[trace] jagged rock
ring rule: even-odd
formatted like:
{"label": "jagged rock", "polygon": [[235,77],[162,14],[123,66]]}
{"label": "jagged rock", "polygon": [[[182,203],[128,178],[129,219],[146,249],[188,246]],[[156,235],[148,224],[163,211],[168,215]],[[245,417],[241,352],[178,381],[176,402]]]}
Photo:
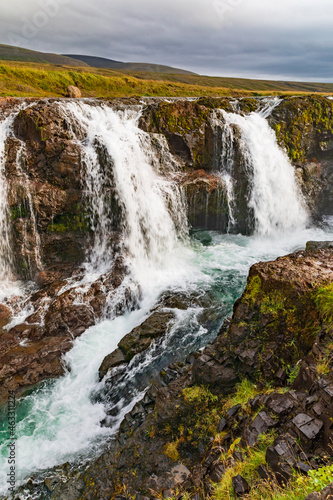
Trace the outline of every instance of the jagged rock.
{"label": "jagged rock", "polygon": [[321,420],[313,418],[306,414],[299,414],[292,420],[297,429],[305,435],[307,439],[312,440],[316,439],[322,428],[324,424]]}
{"label": "jagged rock", "polygon": [[219,423],[217,428],[217,432],[219,433],[223,431],[227,425],[227,422],[225,418],[222,418]]}
{"label": "jagged rock", "polygon": [[233,476],[232,481],[233,486],[236,496],[241,497],[249,493],[250,491],[250,487],[247,482],[241,475],[238,475],[234,477]]}
{"label": "jagged rock", "polygon": [[213,468],[213,469],[209,476],[210,480],[217,483],[218,482],[220,482],[225,472],[225,468],[224,468],[223,464],[219,463],[221,464],[216,464]]}
{"label": "jagged rock", "polygon": [[296,468],[301,472],[306,475],[311,469],[312,471],[312,467],[307,464],[306,464],[302,462],[297,462],[296,464]]}
{"label": "jagged rock", "polygon": [[290,412],[297,406],[297,402],[287,394],[273,394],[269,399],[267,403],[268,408],[271,410],[277,415],[284,415],[289,413]]}
{"label": "jagged rock", "polygon": [[[222,393],[228,394],[239,380],[245,375],[258,380],[263,377],[274,382],[282,364],[294,365],[301,357],[309,352],[313,345],[316,333],[320,327],[320,318],[313,299],[314,287],[317,289],[333,280],[333,252],[329,249],[321,249],[311,252],[299,252],[280,258],[273,262],[256,264],[250,269],[247,287],[241,298],[235,303],[233,318],[227,331],[221,331],[215,341],[206,347],[193,364],[193,377],[196,382],[208,385],[213,389]],[[296,348],[289,349],[291,342]],[[256,354],[260,349],[260,357]]]}
{"label": "jagged rock", "polygon": [[72,98],[81,98],[82,95],[80,90],[78,87],[74,86],[68,86],[67,89],[67,97]]}
{"label": "jagged rock", "polygon": [[272,482],[274,478],[273,474],[264,466],[263,465],[259,465],[257,469],[257,471],[259,475],[263,480],[268,482]]}
{"label": "jagged rock", "polygon": [[292,453],[290,447],[286,441],[280,440],[275,446],[271,446],[267,448],[266,455],[266,461],[270,468],[274,473],[277,479],[280,484],[284,485],[288,482],[291,477],[292,473],[292,468],[295,464],[295,460]]}

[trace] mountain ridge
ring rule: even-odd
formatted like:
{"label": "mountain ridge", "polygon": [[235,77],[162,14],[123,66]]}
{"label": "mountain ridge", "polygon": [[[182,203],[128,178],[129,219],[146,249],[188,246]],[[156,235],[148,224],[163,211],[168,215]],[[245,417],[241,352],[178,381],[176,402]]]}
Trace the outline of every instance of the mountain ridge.
{"label": "mountain ridge", "polygon": [[150,63],[128,62],[123,62],[101,57],[95,56],[67,54],[62,54],[65,56],[73,59],[82,61],[90,66],[94,67],[110,69],[116,69],[130,71],[140,71],[149,72],[166,73],[181,74],[196,75],[196,73],[190,71],[159,64]]}

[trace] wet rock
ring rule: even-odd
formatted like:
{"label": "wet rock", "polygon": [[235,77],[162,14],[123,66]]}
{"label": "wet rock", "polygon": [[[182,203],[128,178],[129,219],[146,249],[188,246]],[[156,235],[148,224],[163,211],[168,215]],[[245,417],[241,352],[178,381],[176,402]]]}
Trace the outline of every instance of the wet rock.
{"label": "wet rock", "polygon": [[232,482],[235,493],[236,496],[241,497],[249,493],[250,491],[250,487],[247,482],[241,475],[238,475],[232,478]]}
{"label": "wet rock", "polygon": [[308,241],[306,244],[306,251],[312,251],[320,249],[333,249],[333,241]]}
{"label": "wet rock", "polygon": [[128,362],[137,354],[148,349],[153,341],[165,335],[169,324],[174,318],[174,314],[171,312],[164,312],[156,311],[150,316],[139,326],[135,328],[121,340],[118,346],[123,353],[127,362]]}
{"label": "wet rock", "polygon": [[104,359],[99,369],[99,380],[101,381],[107,373],[107,372],[113,368],[125,363],[125,357],[123,353],[120,349],[117,349],[111,353],[107,356]]}
{"label": "wet rock", "polygon": [[6,325],[9,321],[12,315],[12,311],[9,307],[4,304],[0,304],[0,328],[1,328]]}

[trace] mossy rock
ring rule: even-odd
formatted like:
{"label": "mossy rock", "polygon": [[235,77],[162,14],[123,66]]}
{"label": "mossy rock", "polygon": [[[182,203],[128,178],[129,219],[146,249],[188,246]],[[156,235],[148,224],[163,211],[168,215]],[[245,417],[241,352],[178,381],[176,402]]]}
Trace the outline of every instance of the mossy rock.
{"label": "mossy rock", "polygon": [[270,120],[276,134],[278,142],[285,147],[291,160],[295,162],[300,162],[304,161],[311,155],[320,154],[323,149],[323,144],[333,139],[333,102],[324,97],[315,95],[317,96],[297,97],[285,98],[281,104],[273,110]]}

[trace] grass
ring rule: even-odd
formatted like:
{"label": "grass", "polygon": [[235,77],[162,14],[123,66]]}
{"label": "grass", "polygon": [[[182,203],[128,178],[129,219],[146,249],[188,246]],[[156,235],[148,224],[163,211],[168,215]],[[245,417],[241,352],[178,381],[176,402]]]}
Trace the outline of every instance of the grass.
{"label": "grass", "polygon": [[315,292],[315,298],[314,298],[316,306],[318,310],[322,320],[326,323],[331,324],[333,323],[333,283],[328,285],[320,288]]}
{"label": "grass", "polygon": [[249,399],[254,397],[261,392],[256,385],[255,385],[247,379],[244,379],[236,386],[234,394],[233,394],[227,399],[223,405],[222,410],[222,414],[224,414],[234,406],[240,404],[241,404],[244,408]]}
{"label": "grass", "polygon": [[33,63],[14,61],[7,61],[0,63],[0,96],[25,97],[65,97],[67,85],[75,85],[81,89],[83,97],[98,97],[109,98],[139,96],[187,97],[204,96],[228,96],[289,94],[315,92],[333,93],[333,84],[306,84],[302,83],[290,85],[286,82],[281,82],[211,77],[192,75],[165,74],[148,72],[133,72],[87,67],[71,67],[52,64]]}

